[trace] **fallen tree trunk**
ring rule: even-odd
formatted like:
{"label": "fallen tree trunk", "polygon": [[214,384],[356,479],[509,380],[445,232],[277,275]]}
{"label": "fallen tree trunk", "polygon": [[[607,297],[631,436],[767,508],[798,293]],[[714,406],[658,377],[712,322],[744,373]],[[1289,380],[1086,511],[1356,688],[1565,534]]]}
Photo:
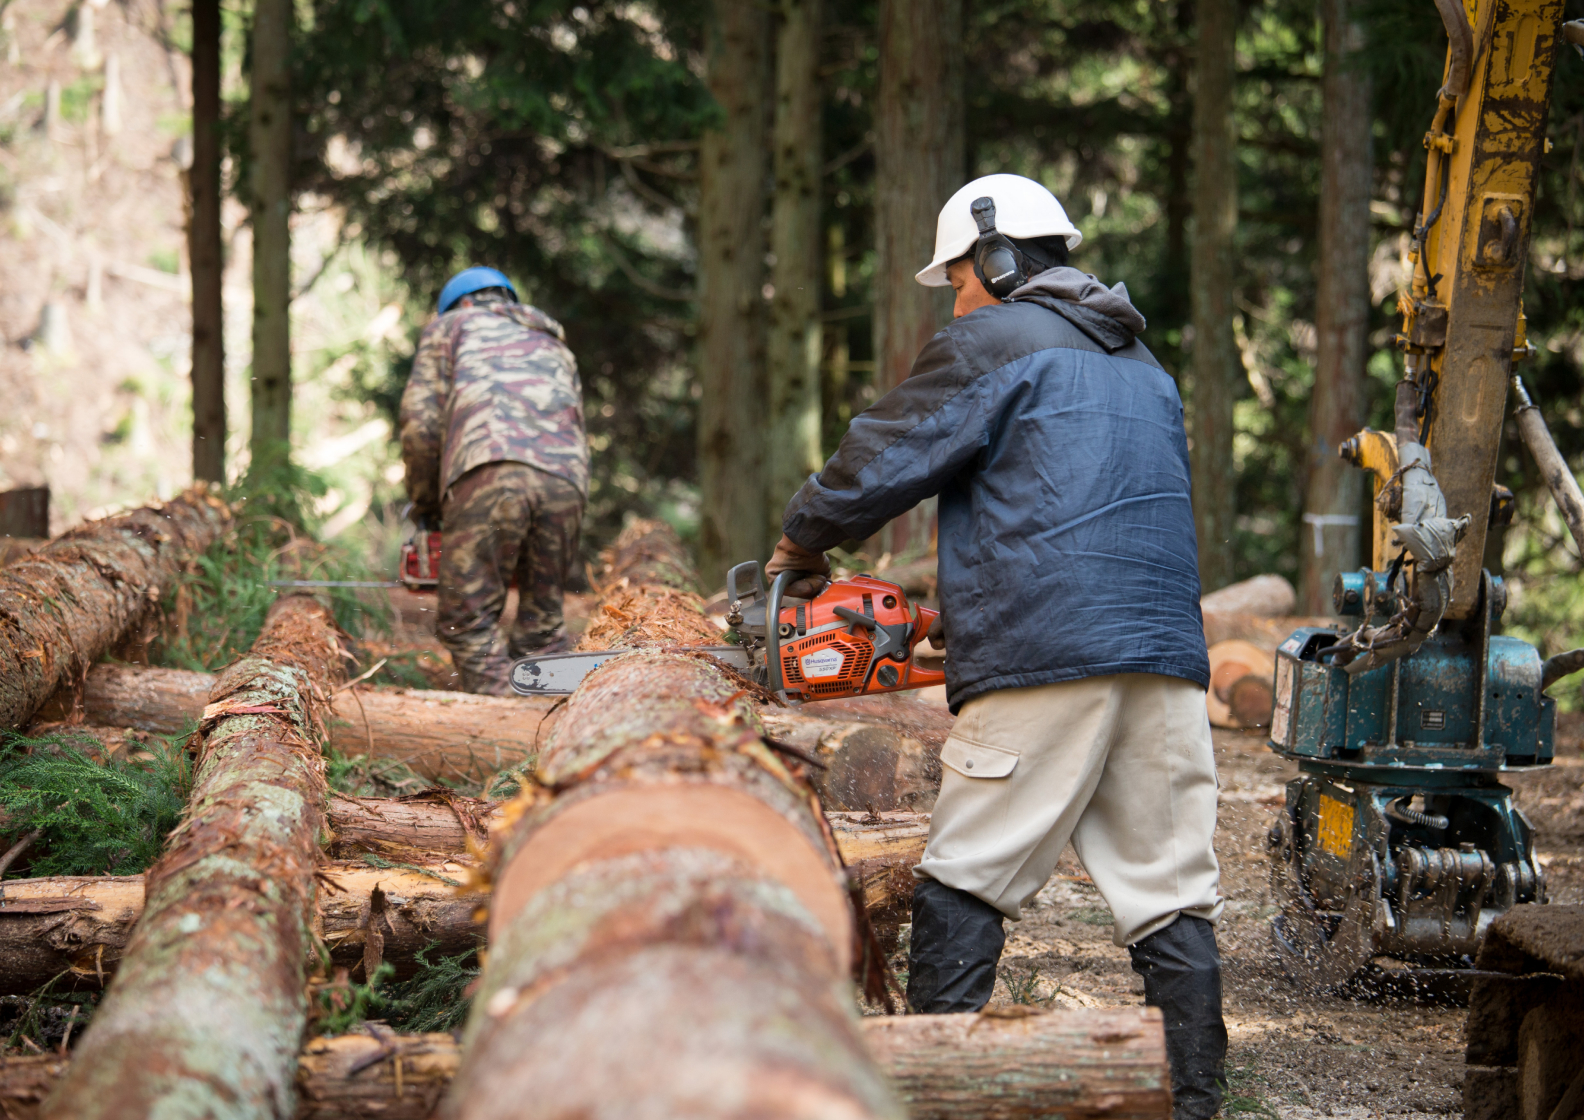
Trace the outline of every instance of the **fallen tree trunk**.
{"label": "fallen tree trunk", "polygon": [[[504,768],[531,762],[550,735],[558,699],[542,697],[509,698],[426,690],[390,690],[357,687],[334,695],[334,714],[327,720],[331,747],[341,754],[402,761],[430,781],[483,781]],[[943,708],[907,700],[878,697],[804,705],[797,709],[763,706],[761,713],[769,739],[817,759],[810,777],[828,809],[926,812],[932,807],[941,779],[939,752],[954,720]],[[214,680],[211,674],[123,665],[97,665],[88,673],[81,700],[89,725],[176,734],[193,725],[200,715]],[[669,609],[688,606],[686,598],[639,594],[629,585],[622,589],[624,602],[663,603]],[[624,610],[620,619],[605,613],[605,633],[634,616]],[[61,715],[53,701],[47,715]]]}
{"label": "fallen tree trunk", "polygon": [[0,569],[0,728],[19,730],[69,676],[81,677],[91,665],[143,623],[181,567],[216,538],[230,519],[229,508],[200,483],[174,501],[85,524],[54,539],[47,546]]}
{"label": "fallen tree trunk", "polygon": [[78,1048],[78,1059],[44,1105],[43,1116],[87,1120],[168,1114],[266,1118],[290,1114],[293,1104],[295,1060],[307,1016],[305,985],[315,909],[315,868],[326,793],[322,753],[324,707],[343,660],[329,608],[306,596],[289,596],[273,605],[250,655],[230,667],[217,681],[207,710],[188,810],[147,879],[147,900],[118,972]]}
{"label": "fallen tree trunk", "polygon": [[[504,698],[435,690],[355,688],[338,692],[326,720],[331,749],[348,756],[366,756],[403,762],[431,781],[483,781],[503,769],[531,761],[537,751],[535,740],[542,737],[539,721],[554,705],[554,698]],[[88,724],[178,734],[200,719],[215,677],[207,673],[123,665],[97,665],[89,672],[82,693],[82,711]],[[62,704],[54,700],[44,714],[57,715]]]}
{"label": "fallen tree trunk", "polygon": [[[330,856],[348,862],[366,853],[404,866],[383,868],[347,862],[320,868],[316,926],[336,965],[356,970],[371,926],[381,935],[383,960],[395,967],[397,980],[413,974],[415,953],[433,944],[433,956],[458,954],[483,942],[483,927],[474,920],[485,896],[457,889],[469,875],[467,840],[499,819],[500,805],[435,791],[401,799],[329,798]],[[54,979],[57,991],[102,989],[117,970],[144,904],[144,876],[104,877],[49,877],[7,880],[0,892],[0,994],[21,996]],[[894,938],[897,926],[909,920],[913,883],[911,869],[920,859],[929,826],[928,816],[890,812],[872,820],[865,814],[830,814],[829,821],[841,857],[883,939]],[[376,887],[384,897],[378,908],[373,904]]]}
{"label": "fallen tree trunk", "polygon": [[[1170,1114],[1159,1012],[1145,1009],[1107,1011],[1060,1011],[1013,1018],[994,1015],[870,1017],[861,1020],[862,1034],[914,1119],[987,1120],[1054,1115],[1112,1120],[1145,1120]],[[371,1025],[361,1033],[311,1040],[298,1056],[299,1120],[354,1120],[375,1115],[387,1120],[427,1120],[460,1066],[460,1047],[449,1033],[399,1034]],[[0,1107],[11,1120],[32,1120],[36,1106],[66,1066],[62,1057],[50,1055],[8,1057],[0,1063]]]}
{"label": "fallen tree trunk", "polygon": [[[443,1111],[455,1120],[516,1116],[619,1115],[901,1117],[901,1109],[863,1045],[846,983],[855,932],[844,880],[816,801],[762,740],[741,683],[706,658],[665,649],[637,649],[596,669],[571,698],[537,767],[537,778],[512,805],[493,851],[489,954],[469,1021],[461,1067]],[[595,612],[620,628],[621,644],[670,646],[687,608],[607,564],[607,589],[621,592],[625,619]],[[670,531],[640,524],[626,529],[612,554],[669,552],[686,571]],[[633,603],[654,603],[654,629],[629,612]]]}
{"label": "fallen tree trunk", "polygon": [[[144,876],[117,877],[61,877],[7,880],[0,903],[0,994],[24,995],[53,980],[52,991],[95,990],[105,987],[119,967],[145,902]],[[404,979],[416,971],[415,953],[433,944],[431,956],[458,954],[483,943],[483,928],[474,918],[485,896],[460,891],[455,884],[466,882],[468,867],[460,862],[428,862],[385,868],[347,864],[320,867],[314,927],[330,951],[333,964],[355,970],[361,964],[370,927],[380,935],[383,960],[395,966],[397,979]],[[375,905],[376,888],[382,897]]]}

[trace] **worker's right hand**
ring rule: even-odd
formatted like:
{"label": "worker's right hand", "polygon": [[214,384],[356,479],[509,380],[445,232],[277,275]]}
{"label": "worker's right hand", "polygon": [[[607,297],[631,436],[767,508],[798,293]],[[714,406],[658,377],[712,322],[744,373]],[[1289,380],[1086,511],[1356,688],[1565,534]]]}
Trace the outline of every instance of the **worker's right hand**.
{"label": "worker's right hand", "polygon": [[806,550],[784,534],[775,547],[773,556],[765,566],[765,578],[772,580],[783,571],[808,573],[806,577],[792,582],[785,590],[786,596],[794,598],[813,599],[830,584],[831,567],[823,551]]}
{"label": "worker's right hand", "polygon": [[939,650],[945,648],[945,637],[943,616],[937,615],[930,625],[926,635],[932,648]]}

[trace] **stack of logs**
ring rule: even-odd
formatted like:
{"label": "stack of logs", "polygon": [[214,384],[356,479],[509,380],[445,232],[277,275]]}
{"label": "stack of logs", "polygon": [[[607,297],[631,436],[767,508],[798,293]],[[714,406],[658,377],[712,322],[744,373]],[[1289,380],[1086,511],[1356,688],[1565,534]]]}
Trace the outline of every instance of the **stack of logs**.
{"label": "stack of logs", "polygon": [[[216,677],[119,666],[55,673],[70,689],[58,711],[98,724],[175,732],[197,721],[195,780],[186,818],[145,877],[7,880],[0,894],[0,991],[109,987],[74,1055],[8,1058],[0,1069],[0,1109],[6,1116],[429,1116],[468,1118],[584,1114],[854,1116],[1166,1115],[1170,1108],[1159,1016],[1148,1010],[858,1018],[848,978],[860,961],[878,998],[886,989],[869,927],[884,941],[905,918],[949,719],[920,704],[871,701],[821,705],[818,716],[769,705],[753,686],[676,639],[711,635],[674,534],[639,522],[609,552],[595,641],[634,652],[606,663],[565,703],[344,687],[341,641],[327,610],[301,595],[279,600],[251,654]],[[409,975],[419,948],[455,954],[487,938],[490,948],[465,1035],[400,1036],[380,1027],[302,1046],[315,943],[325,946],[328,968],[371,975],[382,961]],[[533,765],[513,802],[491,804],[438,789],[399,799],[348,798],[326,792],[324,750],[402,758],[428,776],[484,778],[506,765]],[[146,579],[105,585],[121,632],[139,626],[169,575],[224,524],[217,515],[212,533],[169,533],[168,571],[142,557]],[[100,637],[51,648],[48,665],[88,666],[125,635],[108,625]],[[6,712],[14,728],[40,707],[48,692],[35,685]],[[0,631],[0,655],[20,642]],[[201,493],[165,507],[206,504]]]}

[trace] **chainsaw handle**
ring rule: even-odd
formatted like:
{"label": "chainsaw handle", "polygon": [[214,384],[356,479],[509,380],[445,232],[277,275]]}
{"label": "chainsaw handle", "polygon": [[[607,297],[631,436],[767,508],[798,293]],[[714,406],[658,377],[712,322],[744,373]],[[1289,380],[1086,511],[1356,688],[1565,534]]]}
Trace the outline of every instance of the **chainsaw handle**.
{"label": "chainsaw handle", "polygon": [[780,616],[781,604],[786,588],[799,579],[816,574],[788,569],[775,574],[767,598],[765,619],[767,683],[770,691],[785,702],[786,698],[780,649]]}
{"label": "chainsaw handle", "polygon": [[933,670],[920,667],[913,656],[919,644],[925,641],[932,626],[941,612],[919,605],[918,609],[919,615],[914,637],[909,646],[908,673],[908,683],[911,688],[921,688],[945,683],[945,674],[943,670]]}

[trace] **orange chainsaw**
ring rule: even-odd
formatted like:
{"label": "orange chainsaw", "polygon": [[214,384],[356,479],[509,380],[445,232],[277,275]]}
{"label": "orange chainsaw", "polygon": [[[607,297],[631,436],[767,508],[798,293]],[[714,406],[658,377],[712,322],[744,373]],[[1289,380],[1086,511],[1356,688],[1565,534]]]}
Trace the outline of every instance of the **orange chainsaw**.
{"label": "orange chainsaw", "polygon": [[[742,637],[742,644],[698,647],[787,700],[816,701],[923,688],[945,683],[945,672],[922,668],[912,660],[915,649],[926,637],[939,612],[909,602],[900,586],[867,575],[834,581],[814,599],[783,602],[786,587],[807,573],[779,572],[766,593],[759,563],[751,561],[734,566],[726,575],[730,607],[726,622]],[[509,673],[512,690],[523,695],[562,695],[571,693],[588,673],[625,649],[528,656],[514,662]]]}

